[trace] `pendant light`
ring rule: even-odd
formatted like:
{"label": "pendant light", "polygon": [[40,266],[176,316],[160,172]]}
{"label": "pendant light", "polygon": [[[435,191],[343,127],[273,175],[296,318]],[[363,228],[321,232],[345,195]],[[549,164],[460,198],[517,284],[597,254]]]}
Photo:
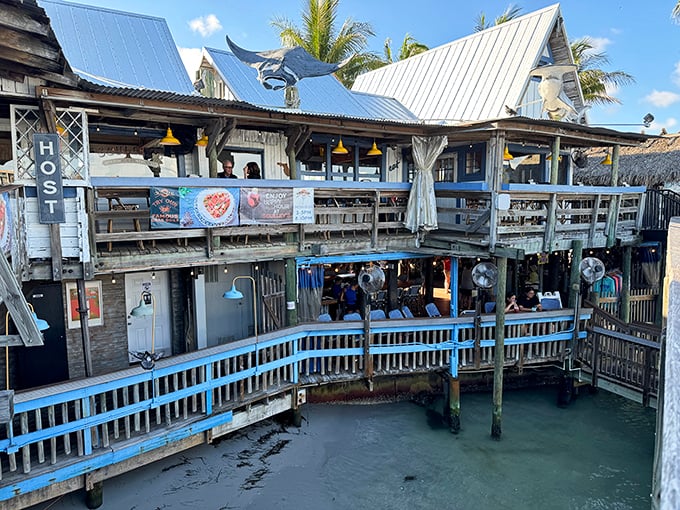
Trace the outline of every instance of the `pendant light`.
{"label": "pendant light", "polygon": [[514,159],[514,156],[510,153],[507,145],[506,144],[504,151],[503,157],[504,161],[508,161]]}
{"label": "pendant light", "polygon": [[375,140],[374,139],[372,147],[367,151],[367,155],[370,156],[377,156],[382,155],[382,151],[377,147]]}
{"label": "pendant light", "polygon": [[339,141],[336,147],[333,148],[332,151],[333,154],[347,154],[349,153],[348,149],[345,148],[342,141],[342,138],[340,137]]}
{"label": "pendant light", "polygon": [[174,146],[181,145],[181,142],[174,136],[172,131],[170,127],[168,127],[166,132],[166,136],[159,141],[160,145],[169,146]]}
{"label": "pendant light", "polygon": [[600,164],[605,165],[612,165],[613,163],[610,156],[609,151],[607,151],[606,154],[605,158],[600,162]]}
{"label": "pendant light", "polygon": [[197,140],[196,145],[197,146],[201,147],[205,147],[208,145],[209,141],[208,135],[204,132],[203,136]]}

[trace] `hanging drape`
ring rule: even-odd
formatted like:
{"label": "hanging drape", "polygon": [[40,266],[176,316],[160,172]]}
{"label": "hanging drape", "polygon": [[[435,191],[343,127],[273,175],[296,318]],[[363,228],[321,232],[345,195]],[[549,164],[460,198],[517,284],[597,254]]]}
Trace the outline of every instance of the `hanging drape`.
{"label": "hanging drape", "polygon": [[416,169],[409,196],[406,212],[405,226],[413,233],[419,233],[416,243],[418,247],[423,234],[428,231],[438,228],[436,203],[434,191],[434,184],[433,169],[437,158],[447,146],[448,140],[446,136],[436,136],[430,137],[412,136],[412,152]]}
{"label": "hanging drape", "polygon": [[647,284],[651,287],[659,287],[660,281],[661,263],[660,250],[660,246],[653,247],[645,246],[639,248],[639,255],[641,262],[642,272]]}
{"label": "hanging drape", "polygon": [[301,322],[312,322],[317,320],[321,310],[321,304],[324,282],[324,269],[323,265],[314,265],[307,268],[302,268],[298,269],[298,297],[299,301],[298,308],[298,320]]}

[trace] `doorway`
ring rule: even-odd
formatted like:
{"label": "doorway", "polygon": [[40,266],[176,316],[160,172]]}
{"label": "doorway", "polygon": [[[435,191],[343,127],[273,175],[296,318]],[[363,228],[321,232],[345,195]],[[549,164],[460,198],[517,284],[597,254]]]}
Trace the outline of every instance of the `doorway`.
{"label": "doorway", "polygon": [[35,347],[10,347],[10,352],[14,351],[14,356],[10,355],[10,360],[14,360],[14,366],[10,366],[10,381],[14,380],[14,389],[25,389],[57,383],[69,379],[67,349],[65,331],[62,285],[58,283],[39,284],[28,294],[27,301],[32,305],[37,316],[47,321],[49,328],[43,331],[44,346]]}
{"label": "doorway", "polygon": [[[125,279],[128,349],[129,352],[162,352],[164,358],[172,355],[171,340],[171,323],[169,289],[169,275],[167,271],[155,271],[126,274]],[[131,310],[139,305],[144,293],[149,293],[153,314],[148,316],[134,317],[130,315]],[[129,353],[129,359],[131,363],[140,361]],[[155,321],[155,331],[151,330]]]}

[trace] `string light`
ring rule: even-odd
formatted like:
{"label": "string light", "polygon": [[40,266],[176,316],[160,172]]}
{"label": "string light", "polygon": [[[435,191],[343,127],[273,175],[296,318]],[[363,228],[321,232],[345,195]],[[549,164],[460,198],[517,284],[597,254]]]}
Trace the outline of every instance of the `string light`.
{"label": "string light", "polygon": [[116,279],[115,274],[112,274],[111,282],[112,284],[116,284]]}
{"label": "string light", "polygon": [[155,280],[156,279],[156,275],[155,271],[153,271],[151,277],[152,280]]}

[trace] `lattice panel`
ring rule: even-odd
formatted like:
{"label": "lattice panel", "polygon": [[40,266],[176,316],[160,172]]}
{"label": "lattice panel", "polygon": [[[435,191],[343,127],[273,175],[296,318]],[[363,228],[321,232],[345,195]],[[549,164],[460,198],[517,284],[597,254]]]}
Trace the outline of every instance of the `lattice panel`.
{"label": "lattice panel", "polygon": [[[63,180],[80,181],[88,181],[88,152],[89,138],[87,134],[87,117],[85,112],[74,110],[58,110],[56,116],[57,131],[60,136],[60,151],[62,176]],[[15,181],[30,181],[35,180],[33,134],[41,132],[39,109],[35,107],[28,107],[12,105],[11,110],[13,154],[16,165]]]}

